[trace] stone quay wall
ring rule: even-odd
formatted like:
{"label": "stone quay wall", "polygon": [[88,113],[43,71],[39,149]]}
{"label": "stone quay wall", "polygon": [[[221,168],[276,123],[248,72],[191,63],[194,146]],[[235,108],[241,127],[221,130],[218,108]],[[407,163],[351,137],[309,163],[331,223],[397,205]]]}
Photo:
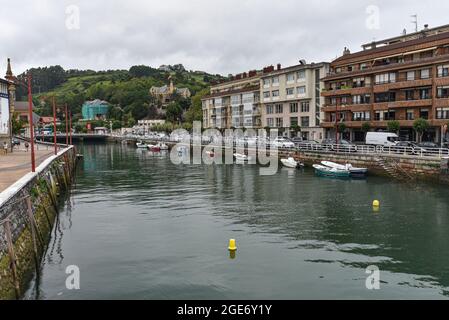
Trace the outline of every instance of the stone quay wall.
{"label": "stone quay wall", "polygon": [[35,173],[30,172],[0,194],[0,299],[19,299],[33,275],[33,271],[37,271],[44,252],[50,238],[50,234],[57,214],[60,195],[64,194],[70,187],[77,160],[75,147],[71,146],[62,150],[56,155],[50,157],[37,167]]}

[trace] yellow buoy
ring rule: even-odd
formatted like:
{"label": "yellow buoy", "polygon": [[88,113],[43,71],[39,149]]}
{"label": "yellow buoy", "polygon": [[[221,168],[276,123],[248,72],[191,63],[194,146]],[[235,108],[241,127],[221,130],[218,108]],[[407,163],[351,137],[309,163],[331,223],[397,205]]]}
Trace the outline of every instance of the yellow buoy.
{"label": "yellow buoy", "polygon": [[232,251],[233,251],[237,250],[236,243],[235,239],[230,239],[229,241],[229,245],[228,249]]}
{"label": "yellow buoy", "polygon": [[379,207],[380,206],[380,202],[378,200],[374,200],[373,203],[373,207]]}

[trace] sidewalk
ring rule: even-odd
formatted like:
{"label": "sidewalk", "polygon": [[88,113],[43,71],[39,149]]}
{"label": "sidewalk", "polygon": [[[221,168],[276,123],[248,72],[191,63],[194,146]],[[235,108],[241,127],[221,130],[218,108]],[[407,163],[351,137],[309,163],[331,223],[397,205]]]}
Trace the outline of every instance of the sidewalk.
{"label": "sidewalk", "polygon": [[[9,153],[6,155],[0,155],[0,193],[7,188],[23,176],[29,172],[31,172],[31,150],[26,151],[23,142],[20,146],[15,148],[13,153]],[[36,167],[50,156],[54,154],[54,150],[53,146],[39,145],[35,145],[35,151]]]}

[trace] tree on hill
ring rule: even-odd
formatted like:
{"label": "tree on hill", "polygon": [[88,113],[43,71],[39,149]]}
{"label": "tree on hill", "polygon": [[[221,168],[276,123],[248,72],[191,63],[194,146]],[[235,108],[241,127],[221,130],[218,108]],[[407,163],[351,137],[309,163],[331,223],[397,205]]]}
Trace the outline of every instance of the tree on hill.
{"label": "tree on hill", "polygon": [[132,66],[129,70],[129,74],[134,77],[147,77],[151,76],[153,72],[151,68],[147,66],[143,65],[135,65],[137,66]]}
{"label": "tree on hill", "polygon": [[173,123],[173,124],[180,121],[183,111],[179,103],[175,101],[176,102],[172,102],[167,106],[166,111],[166,116],[167,120]]}

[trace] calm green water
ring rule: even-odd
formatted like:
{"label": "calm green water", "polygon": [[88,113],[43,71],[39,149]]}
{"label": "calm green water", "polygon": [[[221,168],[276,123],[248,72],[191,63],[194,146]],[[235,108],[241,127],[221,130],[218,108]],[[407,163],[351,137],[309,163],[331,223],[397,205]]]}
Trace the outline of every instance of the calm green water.
{"label": "calm green water", "polygon": [[[274,176],[259,176],[258,166],[226,165],[173,165],[165,155],[157,156],[122,145],[79,145],[84,161],[79,164],[76,182],[69,200],[60,213],[60,218],[43,262],[39,281],[32,282],[25,298],[34,299],[307,299],[311,298],[338,299],[392,298],[407,299],[447,298],[449,291],[449,194],[447,187],[427,185],[407,185],[375,177],[364,180],[341,181],[315,177],[312,170],[299,171],[283,168]],[[366,290],[366,269],[371,264],[380,268],[381,290]],[[80,290],[68,290],[65,285],[67,265],[77,265],[80,270]],[[236,238],[238,249],[235,259],[230,259],[227,247],[229,238]],[[381,210],[374,213],[371,205],[373,198],[381,201]]]}

